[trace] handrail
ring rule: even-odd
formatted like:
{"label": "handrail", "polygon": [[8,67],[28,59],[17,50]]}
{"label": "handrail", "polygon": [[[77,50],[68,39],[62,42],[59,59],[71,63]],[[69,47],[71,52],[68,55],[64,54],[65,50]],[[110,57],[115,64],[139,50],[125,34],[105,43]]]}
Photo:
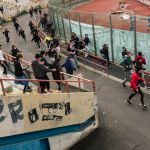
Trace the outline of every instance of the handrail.
{"label": "handrail", "polygon": [[90,80],[80,77],[76,77],[78,76],[68,74],[63,72],[60,72],[60,74],[69,76],[75,78],[80,79],[84,81],[90,82],[94,82],[91,80]]}
{"label": "handrail", "polygon": [[80,86],[81,82],[86,83],[92,83],[93,87],[93,92],[95,92],[95,85],[94,81],[88,80],[80,81],[82,80],[46,80],[32,79],[19,79],[5,78],[0,78],[0,82],[3,94],[3,96],[6,96],[6,94],[4,86],[3,81],[20,81],[35,82],[39,83],[42,82],[47,82],[54,83],[55,82],[60,83],[64,83],[66,88],[66,92],[69,93],[68,83],[78,83],[79,87],[80,90]]}

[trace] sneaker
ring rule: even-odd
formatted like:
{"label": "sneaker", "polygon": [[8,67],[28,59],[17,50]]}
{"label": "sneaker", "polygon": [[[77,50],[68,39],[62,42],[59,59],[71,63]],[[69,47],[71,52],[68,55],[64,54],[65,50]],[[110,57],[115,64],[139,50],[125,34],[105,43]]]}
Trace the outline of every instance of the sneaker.
{"label": "sneaker", "polygon": [[123,83],[123,87],[126,88],[126,86],[124,82]]}
{"label": "sneaker", "polygon": [[142,103],[138,104],[143,108],[146,109],[148,107],[144,104],[140,104]]}
{"label": "sneaker", "polygon": [[129,104],[132,104],[132,102],[128,99],[125,101]]}

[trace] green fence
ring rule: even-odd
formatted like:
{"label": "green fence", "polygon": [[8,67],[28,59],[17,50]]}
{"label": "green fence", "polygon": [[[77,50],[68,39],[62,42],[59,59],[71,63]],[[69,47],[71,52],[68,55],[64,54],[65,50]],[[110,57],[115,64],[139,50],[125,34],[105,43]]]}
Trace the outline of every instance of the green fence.
{"label": "green fence", "polygon": [[[147,31],[147,19],[146,17],[132,16],[133,17],[127,19],[123,19],[122,16],[114,14],[105,14],[93,13],[93,14],[86,12],[77,12],[72,10],[68,10],[68,8],[64,9],[60,9],[53,6],[49,4],[49,12],[57,33],[59,36],[67,42],[69,42],[71,36],[71,32],[75,32],[78,36],[80,38],[84,37],[85,34],[88,34],[91,42],[90,47],[90,52],[99,55],[99,52],[103,45],[104,44],[108,44],[109,46],[110,57],[113,62],[120,63],[122,60],[122,49],[123,45],[125,47],[133,53],[133,57],[140,51],[142,52],[145,57],[147,61],[147,67],[149,71],[150,69],[150,35]],[[141,33],[143,32],[143,29],[145,33]]]}

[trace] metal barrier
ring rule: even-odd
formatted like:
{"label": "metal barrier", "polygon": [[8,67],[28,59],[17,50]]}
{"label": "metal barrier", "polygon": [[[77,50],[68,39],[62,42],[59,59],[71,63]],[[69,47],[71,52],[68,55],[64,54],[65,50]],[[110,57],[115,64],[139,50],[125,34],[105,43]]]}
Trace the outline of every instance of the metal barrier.
{"label": "metal barrier", "polygon": [[80,86],[82,81],[82,83],[90,83],[92,85],[93,91],[94,93],[95,91],[95,85],[94,81],[85,79],[83,78],[78,77],[71,75],[61,72],[62,75],[65,75],[70,76],[78,79],[76,80],[45,80],[29,79],[12,79],[4,78],[0,78],[0,82],[3,94],[3,96],[6,96],[5,88],[4,87],[4,83],[2,82],[7,81],[26,81],[36,83],[38,83],[38,91],[40,94],[40,87],[39,83],[42,82],[56,83],[56,82],[64,84],[66,89],[66,93],[69,93],[69,83],[78,83],[78,87],[80,90],[81,86]]}

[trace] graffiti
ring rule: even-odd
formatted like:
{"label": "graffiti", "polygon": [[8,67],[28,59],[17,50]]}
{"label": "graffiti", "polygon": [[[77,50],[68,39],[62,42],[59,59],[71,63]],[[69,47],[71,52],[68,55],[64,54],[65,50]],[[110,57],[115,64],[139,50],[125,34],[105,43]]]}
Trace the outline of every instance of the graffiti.
{"label": "graffiti", "polygon": [[41,109],[47,108],[50,109],[63,109],[63,103],[45,103],[41,105]]}
{"label": "graffiti", "polygon": [[[43,116],[42,117],[42,121],[51,121],[49,120],[53,121],[51,120],[56,121],[62,121],[64,115],[69,115],[71,112],[70,102],[66,103],[62,102],[63,103],[44,103],[39,106],[39,107],[42,111]],[[31,123],[33,123],[37,121],[38,119],[39,121],[39,116],[37,112],[36,108],[33,109],[28,112],[28,116]]]}
{"label": "graffiti", "polygon": [[70,102],[69,102],[65,104],[65,115],[69,115],[71,113]]}
{"label": "graffiti", "polygon": [[15,102],[9,103],[8,106],[11,116],[13,123],[17,123],[17,120],[23,120],[23,116],[22,111],[23,107],[22,104],[22,100],[20,100],[22,99],[18,100]]}
{"label": "graffiti", "polygon": [[43,121],[53,120],[58,121],[62,121],[63,116],[51,115],[43,115],[42,120]]}
{"label": "graffiti", "polygon": [[[4,106],[2,99],[0,99],[0,114],[3,112]],[[4,115],[0,116],[0,123],[3,122],[6,116],[2,116]]]}
{"label": "graffiti", "polygon": [[36,108],[33,109],[28,112],[28,116],[31,123],[32,123],[36,122],[39,118],[39,116],[38,116]]}
{"label": "graffiti", "polygon": [[[22,99],[18,100],[14,102],[9,103],[8,106],[10,114],[13,124],[17,123],[18,120],[23,120],[23,116],[22,111],[23,109],[22,104],[22,100],[20,100]],[[2,99],[0,101],[0,114],[2,114],[4,110],[4,105]],[[6,117],[7,116],[2,116],[4,115],[0,116],[0,123],[4,121]]]}

